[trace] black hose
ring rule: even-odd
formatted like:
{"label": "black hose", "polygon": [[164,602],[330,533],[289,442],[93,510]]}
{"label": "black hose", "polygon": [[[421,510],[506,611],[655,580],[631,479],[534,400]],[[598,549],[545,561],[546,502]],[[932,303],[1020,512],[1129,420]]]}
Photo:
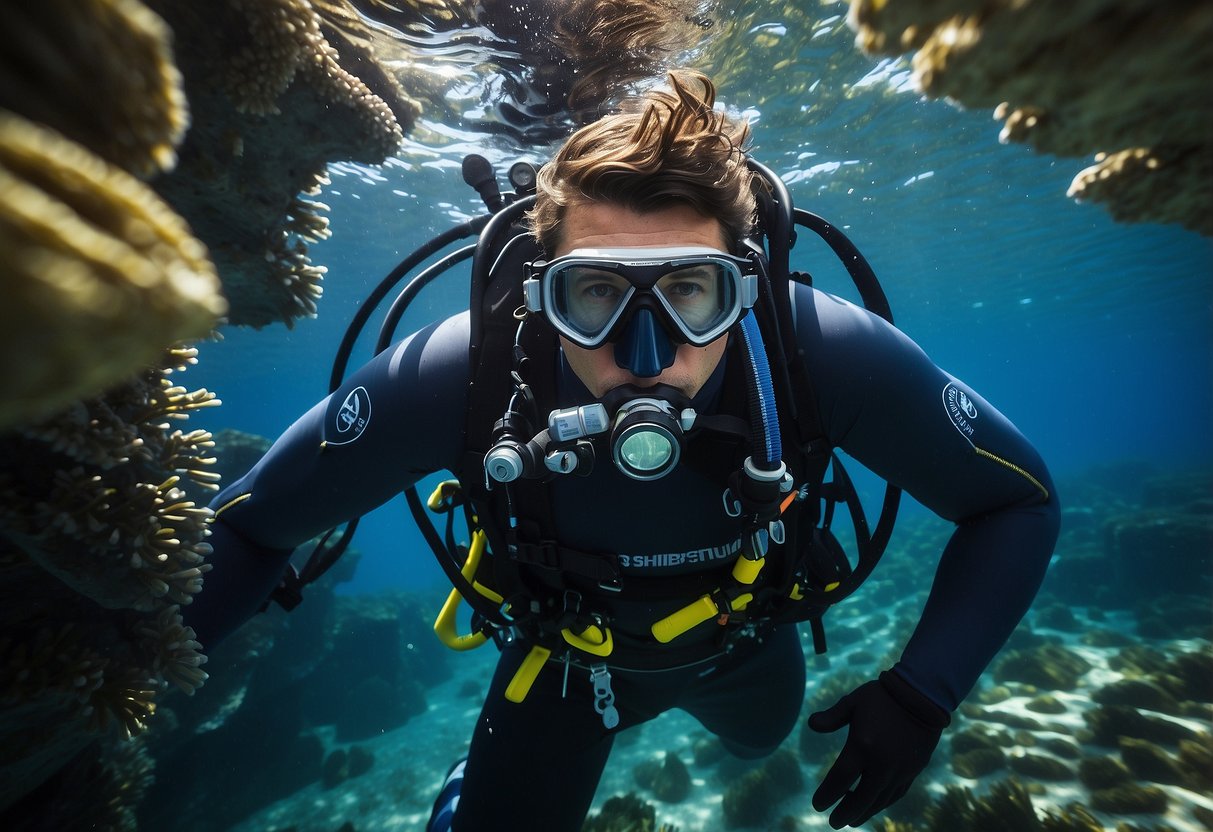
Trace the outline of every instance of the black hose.
{"label": "black hose", "polygon": [[361,305],[348,326],[335,357],[329,384],[329,393],[334,392],[341,385],[354,345],[374,310],[382,300],[400,280],[428,257],[456,241],[479,233],[491,219],[491,215],[483,215],[453,227],[435,237],[415,250],[397,265],[375,288]]}
{"label": "black hose", "polygon": [[449,269],[472,256],[476,248],[475,244],[469,244],[443,257],[443,258],[428,267],[411,280],[394,300],[386,315],[375,346],[375,355],[386,349],[390,344],[400,320],[408,307],[424,287]]}

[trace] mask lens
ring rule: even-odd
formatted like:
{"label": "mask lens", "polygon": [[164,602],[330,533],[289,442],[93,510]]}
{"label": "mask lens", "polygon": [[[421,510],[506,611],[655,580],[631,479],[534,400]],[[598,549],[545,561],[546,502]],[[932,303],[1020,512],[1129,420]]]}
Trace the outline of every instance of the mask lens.
{"label": "mask lens", "polygon": [[677,269],[661,277],[655,284],[655,288],[669,309],[682,323],[691,334],[698,336],[709,333],[726,321],[735,310],[737,295],[735,274],[722,263],[707,262]]}
{"label": "mask lens", "polygon": [[631,291],[631,285],[623,276],[607,271],[585,266],[571,265],[555,272],[549,278],[552,282],[551,290],[556,312],[565,324],[580,334],[592,338],[606,329],[617,316]]}

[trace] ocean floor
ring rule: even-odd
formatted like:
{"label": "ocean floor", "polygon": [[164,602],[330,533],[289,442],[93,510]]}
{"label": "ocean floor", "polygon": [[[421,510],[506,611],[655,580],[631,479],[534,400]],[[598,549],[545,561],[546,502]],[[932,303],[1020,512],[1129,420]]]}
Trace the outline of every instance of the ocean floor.
{"label": "ocean floor", "polygon": [[[489,646],[455,659],[455,677],[428,690],[428,711],[398,729],[356,745],[374,755],[370,770],[327,790],[318,782],[254,814],[234,828],[238,832],[269,832],[273,830],[368,832],[423,829],[432,801],[450,764],[464,752],[481,700],[469,690],[487,685],[497,653]],[[1062,632],[1037,626],[1034,634],[1054,638],[1090,663],[1074,690],[1050,692],[1064,708],[1046,717],[1026,706],[1043,691],[1024,684],[1007,682],[995,696],[989,692],[995,685],[988,672],[969,702],[984,702],[955,721],[920,781],[933,799],[951,785],[966,786],[979,795],[1011,774],[1005,767],[975,780],[958,776],[950,764],[950,736],[980,722],[1014,736],[1014,744],[1004,742],[1007,758],[1025,754],[1049,756],[1059,740],[1079,743],[1082,757],[1116,757],[1117,749],[1093,744],[1083,714],[1096,706],[1090,693],[1125,676],[1108,663],[1122,648],[1089,646],[1080,635],[1089,629],[1134,632],[1131,617],[1110,614],[1096,624],[1076,612],[1079,628]],[[610,797],[632,792],[655,806],[657,822],[687,832],[727,829],[721,799],[726,786],[714,767],[694,765],[692,746],[707,735],[694,719],[681,712],[672,712],[619,737],[591,810],[595,814]],[[1209,830],[1194,814],[1202,808],[1213,816],[1213,798],[1179,786],[1152,784],[1166,793],[1168,806],[1164,814],[1121,815],[1090,811],[1109,831],[1124,822],[1143,830],[1169,827],[1177,832]],[[804,788],[773,805],[770,818],[748,828],[814,830],[829,829],[825,816],[814,811],[809,803],[820,774],[820,761],[805,762],[799,751],[799,730],[784,745],[795,754],[804,775]],[[676,803],[662,803],[636,783],[635,767],[673,752],[689,767],[692,783],[688,798]],[[840,672],[870,675],[879,670],[863,646],[881,641],[875,632],[868,641],[830,650],[830,668],[824,673],[811,657],[806,700],[814,701],[814,684]],[[1029,790],[1038,813],[1077,803],[1091,806],[1088,790],[1075,778],[1051,782],[1015,775]],[[1206,641],[1150,641],[1134,638],[1135,643],[1149,645],[1167,653],[1209,650]],[[1202,733],[1210,732],[1209,720],[1150,714]],[[320,731],[328,751],[344,747]],[[899,817],[927,829],[921,818]],[[806,655],[813,653],[805,627]],[[1080,761],[1057,759],[1072,768]]]}

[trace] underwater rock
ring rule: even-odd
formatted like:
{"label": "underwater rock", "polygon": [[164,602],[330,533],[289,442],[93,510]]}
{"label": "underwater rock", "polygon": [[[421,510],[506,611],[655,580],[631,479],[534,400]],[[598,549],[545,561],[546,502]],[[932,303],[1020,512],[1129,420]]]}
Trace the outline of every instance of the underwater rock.
{"label": "underwater rock", "polygon": [[866,51],[893,55],[917,49],[912,61],[914,85],[930,97],[950,99],[972,108],[994,108],[994,117],[1005,122],[999,140],[1027,143],[1038,151],[1069,156],[1095,155],[1095,164],[1075,176],[1067,195],[1103,203],[1118,221],[1178,222],[1205,234],[1213,234],[1213,198],[1203,184],[1213,178],[1213,107],[1204,81],[1213,75],[1213,58],[1206,46],[1213,37],[1213,9],[1201,0],[1183,0],[1162,5],[1121,0],[1077,0],[1061,6],[1045,2],[1004,3],[984,0],[851,0],[849,22],[857,31],[857,43]]}
{"label": "underwater rock", "polygon": [[1008,761],[1005,754],[1000,748],[978,748],[953,755],[951,764],[953,771],[957,776],[972,779],[977,779],[1006,767]]}
{"label": "underwater rock", "polygon": [[658,800],[667,803],[675,803],[683,801],[689,796],[691,787],[691,777],[685,765],[674,752],[667,752],[662,759],[648,760],[635,767],[633,772],[637,785],[651,791]]}
{"label": "underwater rock", "polygon": [[587,818],[582,827],[582,832],[657,832],[655,808],[633,793],[627,795],[611,797],[604,803],[600,812]]}
{"label": "underwater rock", "polygon": [[1110,705],[1122,705],[1174,715],[1178,715],[1181,710],[1179,702],[1170,694],[1155,682],[1145,679],[1123,679],[1104,686],[1094,691],[1091,698],[1095,703]]}
{"label": "underwater rock", "polygon": [[1098,629],[1085,632],[1080,640],[1084,645],[1101,648],[1132,646],[1135,642],[1134,638],[1120,631],[1105,629]]}
{"label": "underwater rock", "polygon": [[[340,742],[361,740],[401,726],[426,709],[426,688],[450,676],[446,653],[431,633],[421,639],[423,609],[420,600],[405,593],[386,593],[379,596],[340,596],[333,600],[332,620],[318,630],[307,630],[293,643],[285,643],[278,649],[291,652],[295,665],[308,664],[294,670],[306,692],[304,703],[309,719],[316,724],[333,724]],[[309,586],[308,604],[313,603]]]}
{"label": "underwater rock", "polygon": [[1138,603],[1133,610],[1139,634],[1148,638],[1161,639],[1198,639],[1213,640],[1213,622],[1210,621],[1208,595],[1187,595],[1171,594]]}
{"label": "underwater rock", "polygon": [[1181,652],[1165,664],[1154,678],[1177,699],[1205,703],[1213,703],[1213,645],[1206,645],[1201,650]]}
{"label": "underwater rock", "polygon": [[1123,763],[1114,757],[1106,756],[1087,756],[1080,761],[1078,772],[1079,779],[1088,790],[1094,791],[1112,788],[1132,781],[1133,775]]}
{"label": "underwater rock", "polygon": [[803,789],[803,774],[795,757],[788,751],[781,749],[772,754],[760,768],[752,769],[728,785],[722,798],[722,809],[726,828],[730,829],[751,826],[761,826],[767,823],[774,817],[776,804]]}
{"label": "underwater rock", "polygon": [[1076,743],[1069,739],[1060,737],[1047,737],[1039,740],[1039,748],[1063,759],[1078,760],[1082,759],[1084,755],[1082,748]]}
{"label": "underwater rock", "polygon": [[1186,726],[1158,717],[1145,715],[1133,708],[1121,705],[1101,705],[1082,714],[1092,732],[1092,742],[1105,747],[1117,747],[1121,737],[1144,740],[1162,745],[1175,745],[1182,739],[1196,739],[1196,733]]}
{"label": "underwater rock", "polygon": [[[153,731],[149,737],[157,763],[157,780],[138,809],[140,829],[172,829],[187,832],[230,828],[246,816],[319,781],[324,777],[325,747],[308,727],[301,701],[301,691],[295,679],[259,677],[248,689],[252,694],[221,723],[197,724],[191,719],[183,720],[175,736],[163,736]],[[206,789],[181,790],[181,782],[206,784]]]}
{"label": "underwater rock", "polygon": [[831,647],[842,647],[864,641],[869,635],[868,631],[860,627],[854,626],[833,624],[828,631],[828,636]]}
{"label": "underwater rock", "polygon": [[1025,706],[1028,710],[1038,713],[1052,715],[1065,713],[1067,709],[1065,705],[1054,696],[1048,694],[1035,697],[1028,702]]}
{"label": "underwater rock", "polygon": [[1179,762],[1188,774],[1188,786],[1195,791],[1206,794],[1213,793],[1213,734],[1206,733],[1201,734],[1197,740],[1180,740],[1178,758]]}
{"label": "underwater rock", "polygon": [[1061,603],[1054,603],[1036,611],[1032,619],[1035,626],[1059,630],[1065,632],[1077,632],[1080,626],[1078,621],[1069,605]]}
{"label": "underwater rock", "polygon": [[1080,677],[1092,668],[1090,663],[1076,653],[1062,646],[1048,644],[1028,650],[1012,650],[997,661],[994,667],[993,676],[998,682],[1015,681],[1036,686],[1045,690],[1059,690],[1070,691],[1077,688]]}
{"label": "underwater rock", "polygon": [[350,779],[358,777],[370,771],[374,764],[374,754],[369,750],[360,746],[354,745],[347,751],[343,749],[337,749],[330,753],[324,760],[321,782],[324,789],[332,789]]}
{"label": "underwater rock", "polygon": [[1108,664],[1111,669],[1129,675],[1144,676],[1165,671],[1171,660],[1166,654],[1155,648],[1135,643],[1120,651],[1108,660]]}
{"label": "underwater rock", "polygon": [[1119,744],[1121,757],[1127,767],[1138,779],[1160,784],[1185,785],[1188,779],[1187,774],[1180,761],[1152,743],[1127,737],[1120,737]]}
{"label": "underwater rock", "polygon": [[332,789],[340,785],[348,779],[349,775],[348,756],[344,749],[336,749],[327,756],[324,761],[321,782],[322,787],[327,790]]}
{"label": "underwater rock", "polygon": [[997,685],[982,690],[974,699],[977,704],[986,705],[990,705],[997,704],[1011,698],[1013,695],[1012,691],[1005,685]]}
{"label": "underwater rock", "polygon": [[1037,781],[1054,782],[1065,782],[1075,779],[1075,773],[1067,764],[1052,757],[1039,754],[1022,753],[1010,755],[1007,759],[1008,766],[1014,771],[1019,774]]}
{"label": "underwater rock", "polygon": [[997,749],[1010,745],[1010,739],[1002,732],[990,729],[983,725],[974,725],[952,733],[950,737],[950,743],[953,754],[961,754],[976,750]]}
{"label": "underwater rock", "polygon": [[976,706],[962,706],[961,712],[970,719],[1000,724],[1009,727],[1029,731],[1040,731],[1045,729],[1044,725],[1039,721],[1021,714]]}
{"label": "underwater rock", "polygon": [[1166,792],[1155,786],[1144,786],[1134,783],[1127,783],[1112,788],[1093,791],[1091,795],[1091,806],[1100,811],[1121,814],[1164,814],[1169,806],[1169,799]]}
{"label": "underwater rock", "polygon": [[728,754],[724,746],[716,736],[710,735],[695,740],[692,746],[692,761],[695,766],[700,767],[712,765],[718,762]]}
{"label": "underwater rock", "polygon": [[[980,797],[967,788],[949,785],[942,796],[921,813],[926,821],[922,832],[973,832],[991,830],[1002,832],[1105,832],[1105,827],[1082,805],[1074,804],[1061,809],[1044,810],[1039,817],[1033,805],[1029,788],[1012,779],[992,784],[988,793]],[[880,832],[916,832],[914,824],[892,822],[884,818],[874,825]]]}

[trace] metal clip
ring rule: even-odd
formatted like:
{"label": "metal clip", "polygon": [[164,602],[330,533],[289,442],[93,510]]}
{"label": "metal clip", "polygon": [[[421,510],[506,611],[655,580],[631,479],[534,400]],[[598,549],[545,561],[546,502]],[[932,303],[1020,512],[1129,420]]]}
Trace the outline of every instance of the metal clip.
{"label": "metal clip", "polygon": [[742,508],[740,501],[734,498],[731,492],[731,489],[726,487],[722,495],[722,498],[725,514],[730,517],[740,517]]}
{"label": "metal clip", "polygon": [[594,692],[594,707],[596,712],[602,716],[604,727],[608,730],[615,728],[619,722],[619,714],[613,703],[615,698],[610,683],[611,679],[609,671],[606,665],[601,662],[590,667],[590,679]]}

